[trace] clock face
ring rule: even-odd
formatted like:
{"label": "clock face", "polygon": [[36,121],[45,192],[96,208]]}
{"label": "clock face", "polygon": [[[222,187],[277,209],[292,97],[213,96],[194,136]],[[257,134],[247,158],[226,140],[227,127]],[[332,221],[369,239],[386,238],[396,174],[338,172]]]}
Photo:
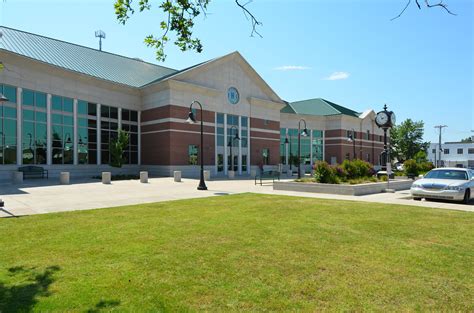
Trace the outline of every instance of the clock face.
{"label": "clock face", "polygon": [[230,87],[228,90],[227,95],[229,103],[233,104],[237,104],[239,101],[239,95],[238,90],[234,87]]}
{"label": "clock face", "polygon": [[391,112],[390,120],[392,125],[395,125],[396,123],[396,118],[395,113]]}
{"label": "clock face", "polygon": [[387,113],[383,112],[379,112],[376,117],[376,123],[380,126],[386,125],[389,119]]}

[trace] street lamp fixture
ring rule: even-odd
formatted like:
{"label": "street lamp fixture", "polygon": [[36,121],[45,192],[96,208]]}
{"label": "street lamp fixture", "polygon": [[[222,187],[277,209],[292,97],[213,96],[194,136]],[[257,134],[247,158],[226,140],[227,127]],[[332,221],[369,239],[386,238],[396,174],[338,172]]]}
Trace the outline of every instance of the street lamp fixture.
{"label": "street lamp fixture", "polygon": [[[307,137],[309,134],[309,133],[306,127],[306,122],[304,119],[300,119],[299,123],[298,124],[298,179],[302,178],[301,177],[301,136]],[[301,130],[301,122],[305,123],[304,124],[304,128],[305,129]]]}
{"label": "street lamp fixture", "polygon": [[201,135],[201,154],[200,163],[201,167],[200,172],[200,180],[199,184],[197,188],[199,190],[207,190],[207,187],[204,180],[204,164],[203,160],[204,156],[203,143],[203,111],[201,103],[195,100],[191,103],[189,110],[188,119],[185,121],[191,124],[195,124],[197,123],[196,119],[192,110],[193,105],[195,104],[199,105],[201,112],[201,127],[200,131]]}
{"label": "street lamp fixture", "polygon": [[2,102],[6,102],[10,100],[1,93],[0,94],[0,104]]}

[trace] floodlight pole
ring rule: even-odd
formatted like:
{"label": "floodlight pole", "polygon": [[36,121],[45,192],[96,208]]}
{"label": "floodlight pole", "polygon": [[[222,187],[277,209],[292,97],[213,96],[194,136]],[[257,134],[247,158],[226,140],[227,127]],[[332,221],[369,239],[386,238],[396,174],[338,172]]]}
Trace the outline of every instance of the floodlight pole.
{"label": "floodlight pole", "polygon": [[192,108],[195,103],[199,105],[201,112],[201,131],[200,129],[201,136],[200,141],[201,139],[201,156],[200,161],[201,165],[200,174],[200,179],[199,186],[196,188],[199,190],[207,190],[207,187],[204,180],[204,163],[203,159],[204,159],[203,138],[203,109],[201,103],[195,100],[191,103],[190,108],[190,117],[192,114]]}

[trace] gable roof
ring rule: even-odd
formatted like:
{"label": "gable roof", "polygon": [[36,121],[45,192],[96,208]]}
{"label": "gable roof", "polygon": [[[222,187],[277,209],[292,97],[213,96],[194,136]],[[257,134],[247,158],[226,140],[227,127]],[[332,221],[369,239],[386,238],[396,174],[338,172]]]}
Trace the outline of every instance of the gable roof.
{"label": "gable roof", "polygon": [[133,87],[139,87],[161,78],[177,72],[177,70],[142,61],[137,59],[130,58],[59,40],[6,27],[0,25],[0,31],[2,35],[0,38],[0,49],[38,61],[49,64],[68,70],[84,74],[109,81]]}
{"label": "gable roof", "polygon": [[319,116],[342,115],[340,114],[355,117],[359,117],[360,113],[357,112],[337,104],[321,98],[311,99],[288,103],[281,111],[282,113],[301,114]]}

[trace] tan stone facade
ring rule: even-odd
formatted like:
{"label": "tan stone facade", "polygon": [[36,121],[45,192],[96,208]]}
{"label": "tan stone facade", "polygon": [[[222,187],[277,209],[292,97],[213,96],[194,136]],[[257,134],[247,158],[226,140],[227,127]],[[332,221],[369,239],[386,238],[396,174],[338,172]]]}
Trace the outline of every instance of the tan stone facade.
{"label": "tan stone facade", "polygon": [[[135,112],[138,116],[138,123],[129,122],[128,129],[136,127],[138,154],[137,159],[124,168],[129,171],[148,170],[153,175],[171,175],[173,170],[182,170],[184,176],[196,176],[199,169],[195,159],[200,160],[200,120],[204,121],[204,165],[215,175],[227,176],[233,162],[237,175],[248,175],[261,166],[275,168],[281,163],[287,163],[288,147],[284,147],[282,134],[287,134],[288,130],[297,129],[299,120],[304,118],[311,133],[309,140],[317,142],[317,147],[311,142],[311,152],[307,162],[308,168],[319,158],[331,163],[341,163],[346,157],[353,158],[354,144],[347,141],[347,132],[353,129],[356,133],[355,140],[356,157],[377,164],[384,145],[380,137],[383,133],[374,124],[375,115],[373,111],[367,111],[359,117],[341,115],[321,116],[281,113],[286,104],[257,73],[237,51],[227,55],[174,74],[141,87],[132,87],[65,69],[0,49],[0,59],[8,69],[0,73],[0,84],[16,89],[16,102],[7,105],[17,110],[17,158],[14,164],[0,164],[0,178],[10,177],[11,171],[22,165],[24,157],[24,139],[26,132],[22,116],[24,107],[23,94],[26,89],[45,94],[48,100],[44,110],[47,115],[48,138],[52,138],[54,112],[52,97],[57,96],[70,98],[74,105],[70,138],[74,148],[74,160],[71,164],[55,165],[52,161],[54,143],[49,139],[46,147],[48,157],[44,167],[55,173],[65,170],[86,175],[103,170],[113,170],[101,159],[104,155],[102,150],[107,150],[109,129],[103,126],[123,128],[126,124],[124,112]],[[83,139],[80,134],[81,120],[79,105],[82,101],[97,109],[93,117],[89,116],[89,123],[94,122],[95,132],[87,132],[89,138],[92,133],[97,137],[88,139],[91,143],[88,147],[97,161],[93,164],[80,164],[78,152]],[[194,104],[198,124],[191,125],[186,122],[190,105],[194,100],[202,104],[203,112]],[[104,109],[116,109],[119,117],[105,116]],[[229,95],[230,90],[237,90],[238,98],[233,104]]]}

